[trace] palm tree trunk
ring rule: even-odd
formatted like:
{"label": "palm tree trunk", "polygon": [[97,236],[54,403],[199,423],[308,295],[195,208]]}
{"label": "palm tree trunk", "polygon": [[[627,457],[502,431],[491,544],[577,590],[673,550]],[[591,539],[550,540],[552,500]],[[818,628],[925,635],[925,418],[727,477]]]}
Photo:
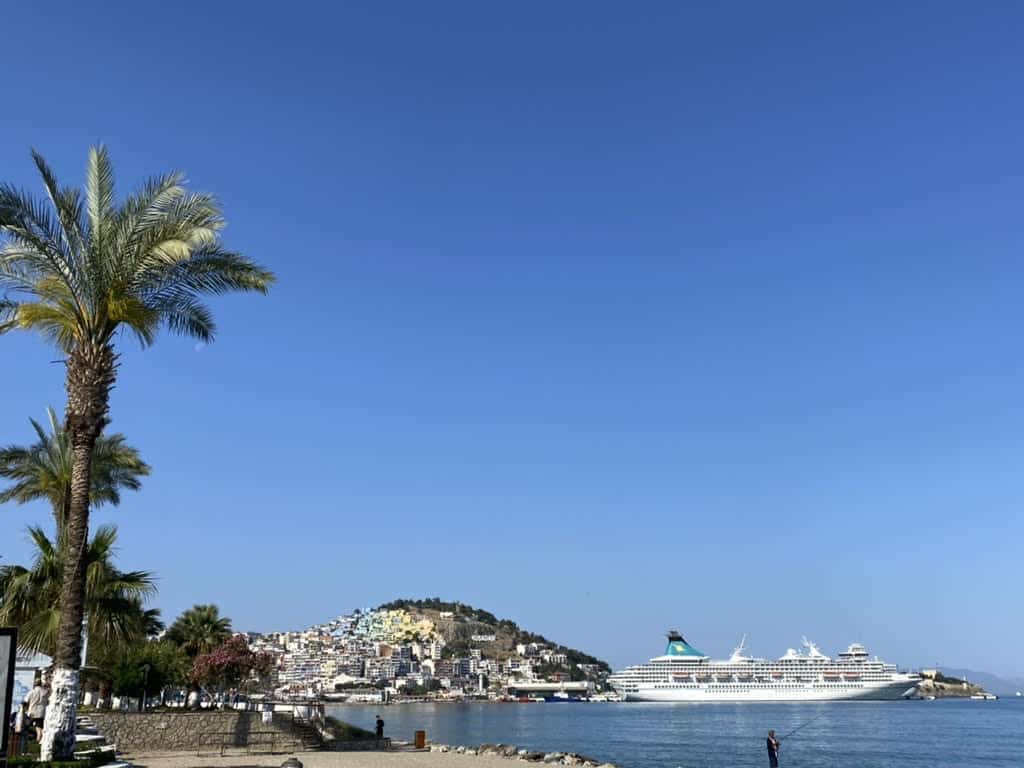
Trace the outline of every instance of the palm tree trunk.
{"label": "palm tree trunk", "polygon": [[115,354],[108,344],[79,344],[68,357],[66,383],[67,395],[66,422],[72,453],[71,491],[66,530],[63,578],[60,594],[60,616],[49,703],[46,711],[41,756],[41,760],[65,760],[73,757],[79,694],[85,588],[85,554],[87,545],[92,454],[96,441],[105,425],[110,392],[115,376]]}
{"label": "palm tree trunk", "polygon": [[56,539],[58,551],[62,551],[65,545],[65,537],[67,525],[70,515],[70,505],[71,497],[70,493],[66,493],[58,513],[56,513]]}

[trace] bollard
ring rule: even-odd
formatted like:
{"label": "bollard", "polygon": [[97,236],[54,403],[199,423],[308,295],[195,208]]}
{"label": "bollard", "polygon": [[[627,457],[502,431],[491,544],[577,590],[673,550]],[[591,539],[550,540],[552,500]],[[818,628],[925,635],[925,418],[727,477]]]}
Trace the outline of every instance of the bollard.
{"label": "bollard", "polygon": [[426,746],[426,730],[416,730],[414,736],[414,743],[416,749],[424,749]]}

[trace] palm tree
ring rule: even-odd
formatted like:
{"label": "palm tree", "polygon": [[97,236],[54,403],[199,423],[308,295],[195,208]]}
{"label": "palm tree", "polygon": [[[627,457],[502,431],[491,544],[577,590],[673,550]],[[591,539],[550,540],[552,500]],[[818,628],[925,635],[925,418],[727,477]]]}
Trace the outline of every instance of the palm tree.
{"label": "palm tree", "polygon": [[180,647],[191,657],[212,651],[232,636],[231,622],[228,618],[220,616],[218,607],[214,605],[196,605],[181,614],[171,625],[166,634],[166,639]]}
{"label": "palm tree", "polygon": [[[109,647],[123,646],[144,638],[159,627],[158,611],[143,609],[144,599],[157,591],[152,574],[145,571],[121,571],[113,564],[117,531],[113,525],[104,525],[97,530],[83,556],[86,586],[84,598],[88,634],[91,640]],[[36,550],[32,566],[8,565],[0,567],[0,625],[17,626],[19,630],[19,646],[51,655],[57,652],[61,611],[58,603],[66,560],[65,552],[38,527],[30,527],[28,531]]]}
{"label": "palm tree", "polygon": [[[71,492],[72,457],[68,435],[53,409],[48,407],[49,431],[32,418],[30,422],[37,435],[37,442],[28,446],[8,446],[0,449],[0,476],[14,482],[0,493],[0,503],[10,502],[25,503],[45,498],[50,504],[56,521],[58,547],[63,540],[67,526]],[[91,465],[92,474],[90,504],[95,507],[106,503],[119,505],[121,489],[138,490],[141,486],[141,477],[149,475],[151,468],[144,462],[136,449],[128,445],[123,434],[103,434],[99,435],[93,451]]]}
{"label": "palm tree", "polygon": [[31,153],[47,195],[44,203],[8,184],[0,185],[0,291],[0,333],[19,329],[39,332],[65,356],[67,402],[65,420],[72,458],[71,489],[67,512],[66,541],[55,664],[41,750],[42,760],[65,759],[73,754],[81,658],[81,628],[85,593],[85,559],[94,447],[108,419],[109,393],[116,379],[118,359],[114,344],[120,330],[131,332],[144,347],[154,343],[161,328],[209,343],[216,332],[212,314],[200,299],[205,295],[241,291],[267,292],[274,276],[238,253],[225,249],[219,236],[224,224],[219,202],[209,194],[187,192],[179,172],[155,177],[119,204],[115,198],[113,167],[105,147],[90,149],[84,191],[62,186],[41,154]]}

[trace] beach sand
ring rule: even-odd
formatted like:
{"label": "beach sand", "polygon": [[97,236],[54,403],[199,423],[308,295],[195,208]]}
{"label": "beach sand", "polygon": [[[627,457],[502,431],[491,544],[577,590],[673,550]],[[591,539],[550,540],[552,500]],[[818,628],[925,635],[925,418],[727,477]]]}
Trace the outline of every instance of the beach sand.
{"label": "beach sand", "polygon": [[123,757],[139,768],[279,768],[288,757],[295,757],[302,762],[304,768],[511,768],[515,761],[492,755],[472,756],[449,753],[418,751],[353,751],[349,752],[302,752],[276,755],[258,754],[219,757],[215,756],[198,756],[191,752],[149,754],[137,753],[127,754]]}

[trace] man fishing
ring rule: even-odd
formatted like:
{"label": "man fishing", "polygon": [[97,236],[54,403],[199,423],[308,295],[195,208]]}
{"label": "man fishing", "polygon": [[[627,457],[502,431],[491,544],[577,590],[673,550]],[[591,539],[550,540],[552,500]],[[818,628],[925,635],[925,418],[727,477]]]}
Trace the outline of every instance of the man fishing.
{"label": "man fishing", "polygon": [[776,738],[774,730],[769,730],[767,736],[767,748],[770,768],[778,768],[779,764],[778,759],[778,753],[780,746],[780,741]]}

